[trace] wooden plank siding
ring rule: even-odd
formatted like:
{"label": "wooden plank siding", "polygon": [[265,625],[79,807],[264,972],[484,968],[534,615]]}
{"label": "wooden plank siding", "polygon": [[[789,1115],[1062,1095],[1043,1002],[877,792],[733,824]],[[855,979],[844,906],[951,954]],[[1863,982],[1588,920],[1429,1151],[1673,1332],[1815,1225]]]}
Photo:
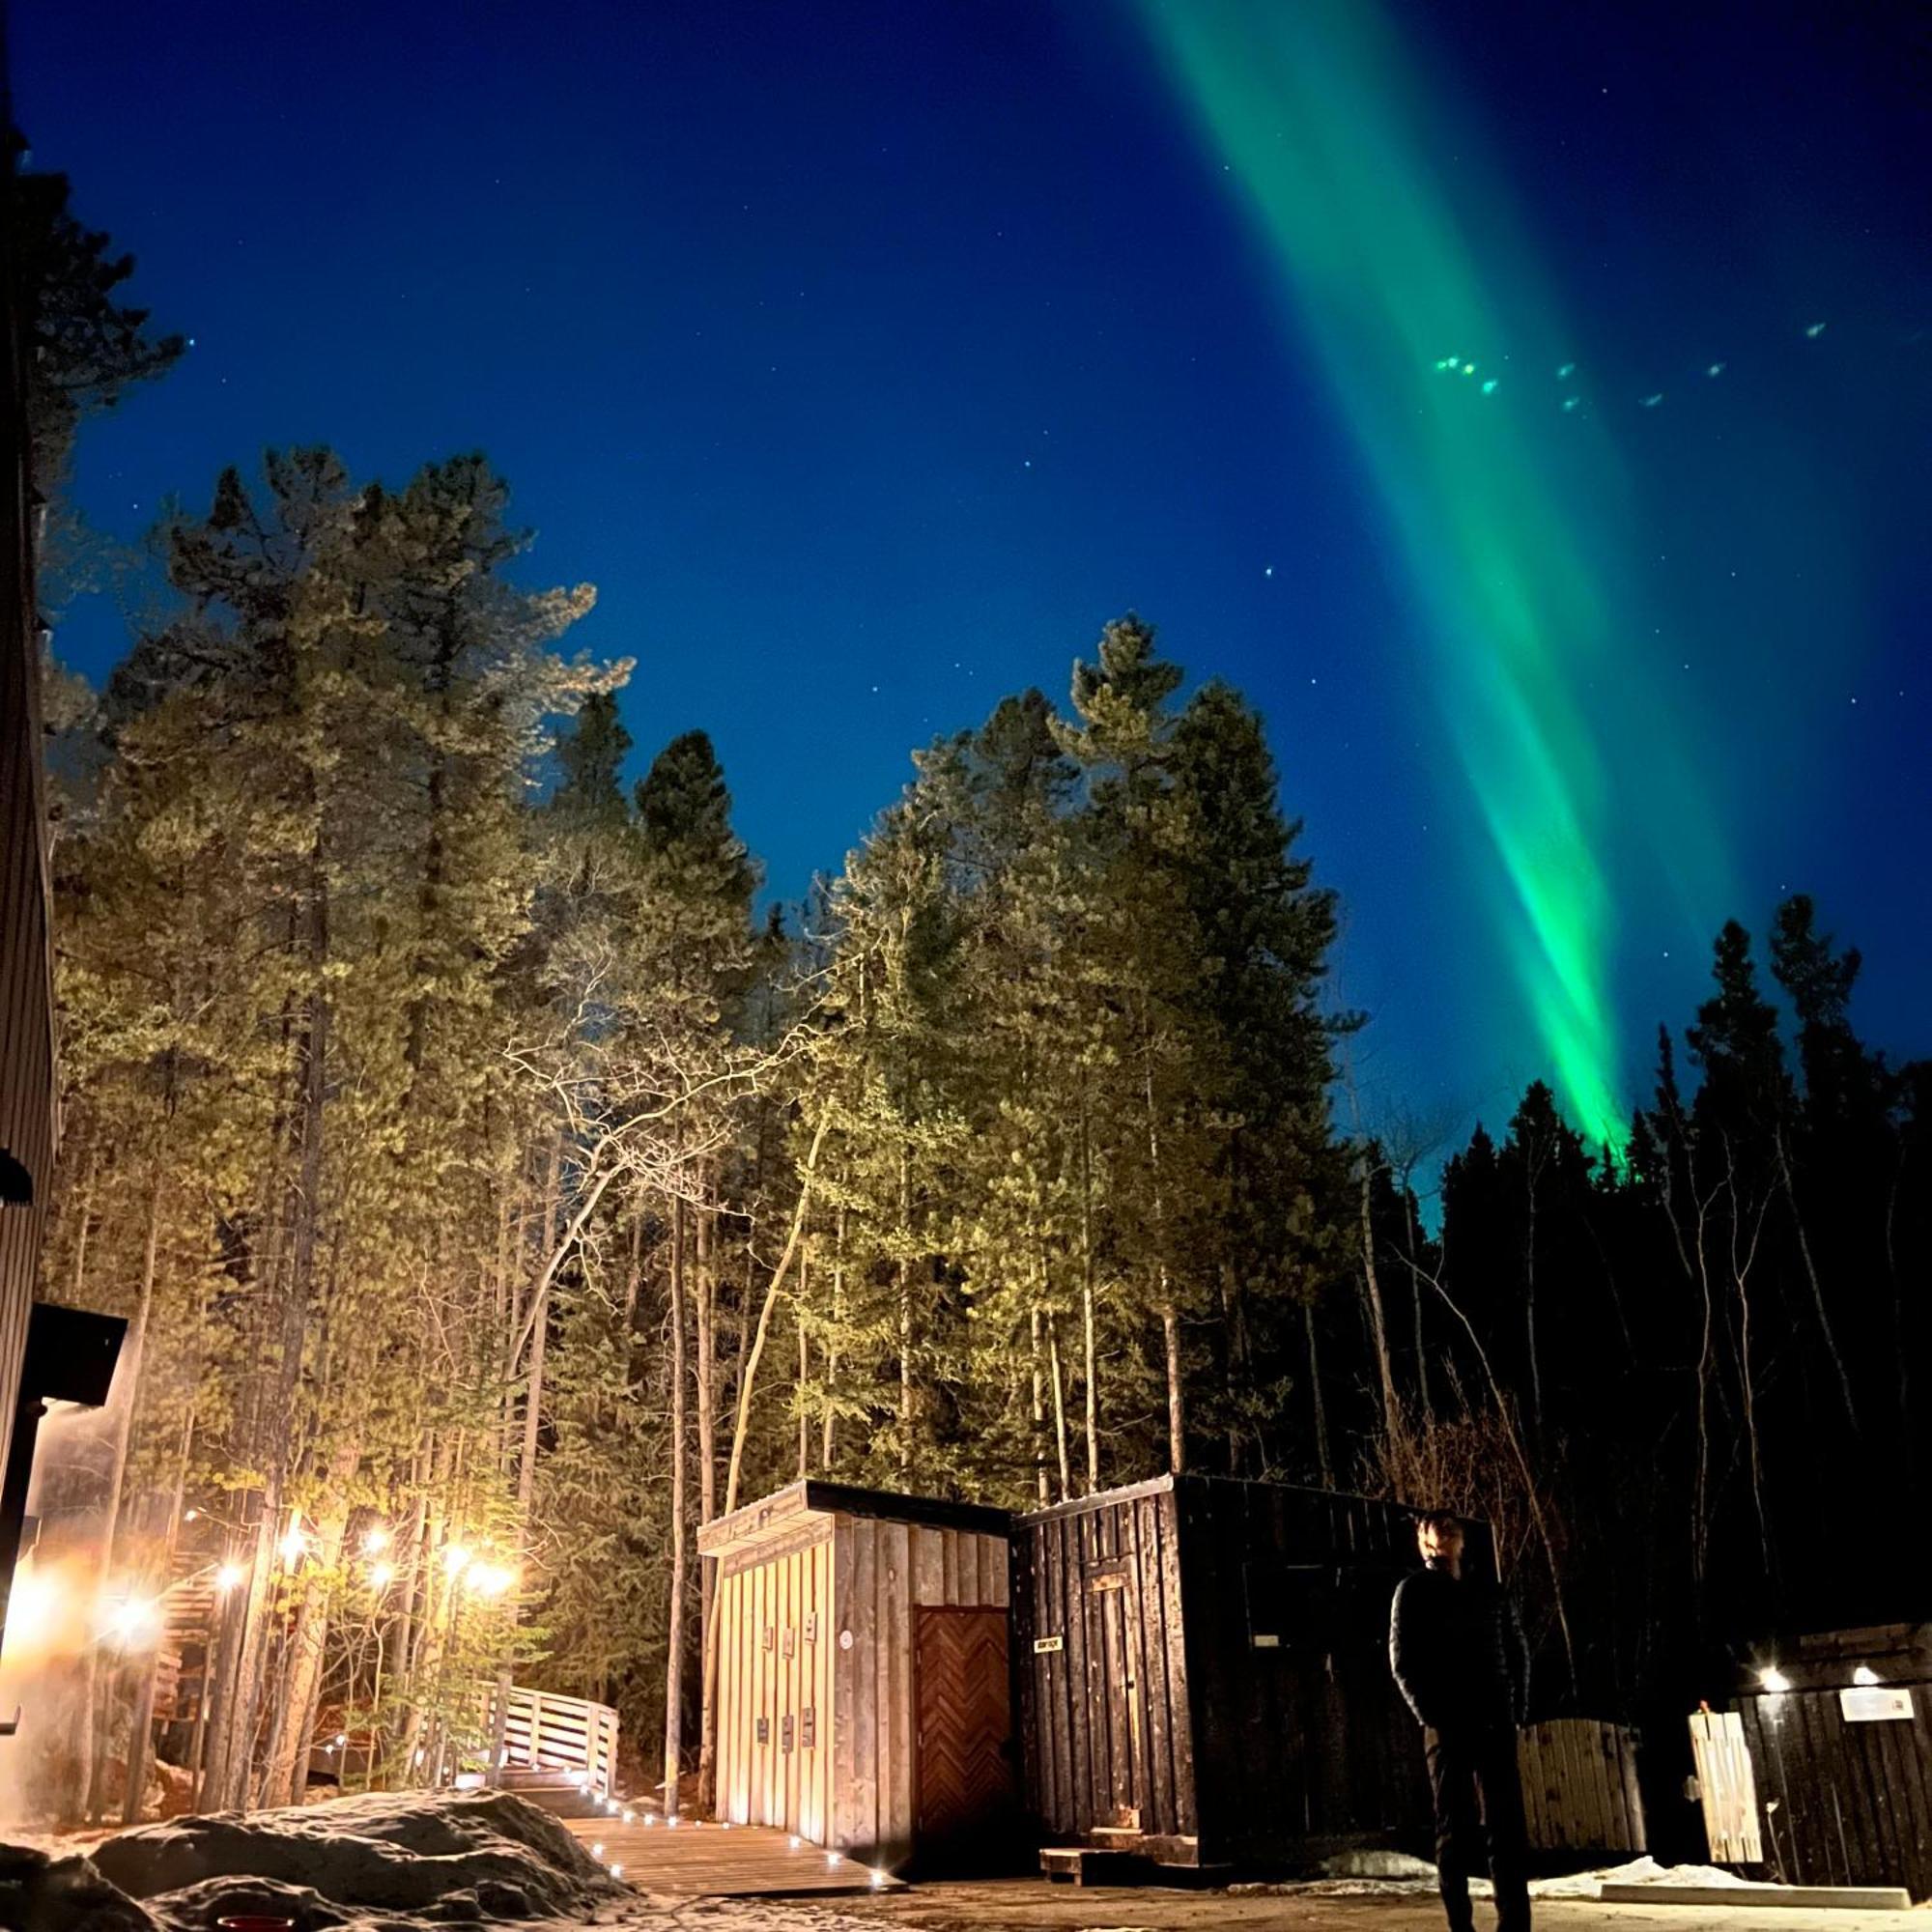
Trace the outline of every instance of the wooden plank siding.
{"label": "wooden plank siding", "polygon": [[1631,1857],[1647,1849],[1643,1812],[1636,1793],[1634,1738],[1629,1728],[1594,1719],[1564,1719],[1528,1725],[1519,1734],[1519,1760],[1531,1847],[1539,1850],[1609,1852]]}
{"label": "wooden plank siding", "polygon": [[1414,1566],[1411,1514],[1393,1505],[1271,1485],[1188,1476],[1155,1481],[1031,1514],[1018,1528],[1015,1666],[1021,1686],[1019,1734],[1037,1828],[1054,1843],[1105,1845],[1124,1840],[1174,1862],[1263,1862],[1348,1845],[1426,1843],[1429,1814],[1418,1732],[1390,1681],[1385,1655],[1389,1602],[1396,1581]]}
{"label": "wooden plank siding", "polygon": [[1787,1884],[1820,1886],[1902,1885],[1917,1902],[1932,1897],[1932,1682],[1909,1683],[1914,1714],[1903,1720],[1847,1721],[1841,1711],[1839,1686],[1741,1697],[1736,1715],[1753,1773],[1762,1825],[1762,1856],[1776,1877]]}
{"label": "wooden plank siding", "polygon": [[[10,289],[0,318],[0,385],[4,385],[5,457],[0,460],[0,1148],[31,1185],[32,1201],[0,1205],[0,1493],[5,1492],[8,1458],[56,1152],[57,1114],[46,826],[42,760],[41,653],[33,593],[35,534],[28,475],[19,315]],[[0,1531],[0,1618],[11,1583],[16,1524]],[[13,158],[10,151],[0,185],[11,194]],[[24,1499],[19,1471],[14,1489]]]}
{"label": "wooden plank siding", "polygon": [[1001,1513],[805,1483],[704,1527],[699,1548],[719,1560],[719,1674],[714,1690],[721,1816],[734,1824],[772,1827],[875,1865],[902,1865],[914,1856],[918,1789],[914,1614],[917,1607],[1006,1607],[1009,1600],[1009,1544]]}

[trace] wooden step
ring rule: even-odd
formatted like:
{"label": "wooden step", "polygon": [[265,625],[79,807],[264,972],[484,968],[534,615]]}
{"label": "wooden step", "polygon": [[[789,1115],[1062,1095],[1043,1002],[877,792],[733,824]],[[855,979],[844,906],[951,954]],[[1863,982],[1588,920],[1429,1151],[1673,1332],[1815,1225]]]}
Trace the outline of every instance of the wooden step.
{"label": "wooden step", "polygon": [[1147,1861],[1136,1853],[1087,1846],[1043,1848],[1040,1853],[1040,1867],[1050,1880],[1083,1886],[1132,1883],[1147,1872]]}

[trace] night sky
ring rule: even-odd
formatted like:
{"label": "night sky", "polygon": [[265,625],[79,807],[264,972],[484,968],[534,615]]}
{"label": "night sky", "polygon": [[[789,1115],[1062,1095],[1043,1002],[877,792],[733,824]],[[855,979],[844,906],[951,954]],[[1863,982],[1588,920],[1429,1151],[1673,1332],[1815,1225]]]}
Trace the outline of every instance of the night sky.
{"label": "night sky", "polygon": [[[639,760],[694,724],[712,732],[773,893],[791,898],[840,856],[908,775],[907,751],[1033,682],[1056,696],[1108,616],[1138,609],[1194,677],[1228,677],[1264,709],[1307,851],[1346,902],[1336,996],[1375,1016],[1350,1054],[1363,1120],[1502,1121],[1525,1079],[1555,1076],[1575,1119],[1601,1129],[1644,1094],[1655,1023],[1689,1019],[1723,916],[1762,928],[1781,893],[1805,889],[1868,960],[1856,1016],[1897,1054],[1932,1051],[1932,694],[1928,435],[1932,430],[1932,47],[1918,9],[1832,5],[1231,3],[1192,0],[367,7],[14,1],[13,84],[35,164],[73,175],[78,211],[138,254],[137,296],[196,344],[181,369],[84,435],[76,494],[102,529],[132,539],[172,493],[200,508],[219,469],[273,443],[329,440],[358,472],[400,480],[426,459],[487,448],[538,536],[527,577],[598,585],[579,644],[639,663],[623,702]],[[126,639],[109,599],[68,611],[56,648],[97,678]]]}

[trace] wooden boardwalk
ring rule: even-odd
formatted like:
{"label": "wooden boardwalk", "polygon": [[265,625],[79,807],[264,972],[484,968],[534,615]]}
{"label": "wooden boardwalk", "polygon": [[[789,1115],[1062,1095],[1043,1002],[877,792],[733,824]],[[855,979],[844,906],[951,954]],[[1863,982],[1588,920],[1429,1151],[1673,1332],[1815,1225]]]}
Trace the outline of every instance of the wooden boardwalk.
{"label": "wooden boardwalk", "polygon": [[643,1892],[680,1897],[746,1897],[809,1893],[821,1895],[904,1889],[894,1876],[772,1829],[686,1820],[671,1828],[656,1821],[654,1814],[639,1812],[628,1826],[617,1817],[563,1820],[568,1829],[608,1864],[617,1866],[622,1879]]}

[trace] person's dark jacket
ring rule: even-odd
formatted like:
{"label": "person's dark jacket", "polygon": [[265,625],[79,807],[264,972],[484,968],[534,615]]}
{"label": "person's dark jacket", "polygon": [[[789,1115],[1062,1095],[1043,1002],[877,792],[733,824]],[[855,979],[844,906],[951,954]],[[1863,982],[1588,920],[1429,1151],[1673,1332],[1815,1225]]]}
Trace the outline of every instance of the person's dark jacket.
{"label": "person's dark jacket", "polygon": [[1445,1568],[1432,1567],[1408,1576],[1397,1588],[1391,1610],[1390,1663],[1396,1682],[1419,1722],[1437,1731],[1514,1726],[1525,1721],[1528,1652],[1512,1600],[1493,1583],[1480,1577],[1454,1577]]}

